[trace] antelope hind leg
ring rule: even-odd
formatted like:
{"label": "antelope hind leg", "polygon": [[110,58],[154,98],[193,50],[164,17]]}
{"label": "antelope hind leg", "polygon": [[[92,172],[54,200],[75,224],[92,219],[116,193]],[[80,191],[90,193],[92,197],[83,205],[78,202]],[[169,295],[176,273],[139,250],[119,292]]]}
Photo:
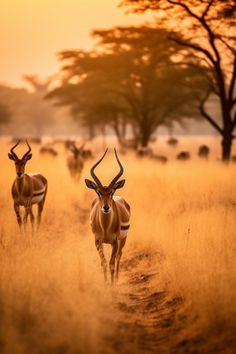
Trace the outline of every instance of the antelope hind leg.
{"label": "antelope hind leg", "polygon": [[32,228],[32,232],[34,235],[34,220],[35,220],[32,208],[32,205],[29,212],[30,212],[30,217]]}
{"label": "antelope hind leg", "polygon": [[45,193],[43,198],[41,202],[38,203],[38,208],[37,223],[38,228],[41,222],[42,211],[43,211],[45,201],[47,193],[47,186],[45,192]]}
{"label": "antelope hind leg", "polygon": [[119,276],[119,270],[120,262],[122,255],[122,250],[126,242],[126,237],[123,238],[118,241],[118,248],[116,256],[117,263],[116,264],[116,280],[118,280]]}

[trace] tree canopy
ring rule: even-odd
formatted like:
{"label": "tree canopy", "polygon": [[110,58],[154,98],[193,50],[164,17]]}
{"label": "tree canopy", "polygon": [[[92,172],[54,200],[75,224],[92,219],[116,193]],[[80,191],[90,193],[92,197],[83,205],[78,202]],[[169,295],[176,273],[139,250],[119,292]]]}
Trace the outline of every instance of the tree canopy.
{"label": "tree canopy", "polygon": [[136,128],[138,142],[145,147],[158,126],[163,125],[171,126],[175,120],[181,122],[188,116],[199,117],[197,106],[200,95],[205,88],[205,80],[195,68],[208,72],[195,60],[195,66],[176,65],[177,56],[182,53],[177,43],[167,41],[170,32],[160,28],[153,28],[148,26],[140,27],[119,27],[108,30],[94,31],[93,35],[98,41],[93,51],[89,52],[78,50],[60,52],[60,59],[65,63],[63,67],[64,77],[61,86],[51,92],[47,97],[59,99],[59,104],[70,105],[74,114],[85,123],[100,124],[110,124],[115,130],[120,120],[124,120]]}

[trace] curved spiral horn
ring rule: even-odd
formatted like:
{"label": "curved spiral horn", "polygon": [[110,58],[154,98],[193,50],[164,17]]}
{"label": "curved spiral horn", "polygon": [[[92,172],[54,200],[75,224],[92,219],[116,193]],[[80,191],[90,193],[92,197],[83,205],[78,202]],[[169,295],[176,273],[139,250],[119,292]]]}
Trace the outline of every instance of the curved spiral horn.
{"label": "curved spiral horn", "polygon": [[18,157],[14,151],[14,150],[18,145],[20,142],[20,138],[17,143],[10,149],[10,151],[14,157],[14,158],[18,159]]}
{"label": "curved spiral horn", "polygon": [[95,172],[95,169],[100,163],[104,158],[108,150],[108,148],[107,148],[104,153],[102,157],[94,164],[90,171],[90,173],[92,177],[97,184],[98,186],[102,186],[102,185],[98,177],[96,176],[94,170]]}
{"label": "curved spiral horn", "polygon": [[31,148],[29,144],[27,138],[26,141],[28,147],[28,151],[23,155],[22,159],[23,159],[31,152]]}
{"label": "curved spiral horn", "polygon": [[114,149],[114,150],[117,162],[118,162],[120,169],[120,170],[116,176],[117,177],[114,177],[109,186],[109,187],[116,183],[122,175],[124,171],[124,169],[119,159],[115,148]]}

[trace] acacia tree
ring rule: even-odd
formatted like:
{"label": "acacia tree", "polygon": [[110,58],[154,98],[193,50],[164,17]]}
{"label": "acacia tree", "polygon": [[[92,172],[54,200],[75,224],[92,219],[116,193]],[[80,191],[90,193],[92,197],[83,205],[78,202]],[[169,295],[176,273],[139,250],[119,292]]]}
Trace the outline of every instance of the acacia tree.
{"label": "acacia tree", "polygon": [[[232,144],[234,137],[233,133],[236,125],[236,97],[235,92],[236,70],[236,54],[235,19],[236,7],[235,0],[128,0],[123,0],[120,6],[128,6],[133,11],[139,12],[152,11],[158,15],[158,20],[157,24],[174,31],[168,38],[190,53],[192,57],[197,58],[204,65],[210,69],[211,74],[208,78],[208,87],[207,92],[202,96],[199,108],[203,117],[219,132],[222,137],[222,160],[226,161],[230,159]],[[212,92],[218,97],[221,110],[221,123],[219,124],[207,111],[205,107],[206,102]]]}
{"label": "acacia tree", "polygon": [[[183,65],[174,69],[175,65],[173,58],[178,54],[179,50],[175,44],[168,43],[166,39],[169,34],[166,30],[144,26],[140,27],[115,28],[110,30],[94,31],[93,35],[99,40],[95,51],[88,53],[81,51],[62,51],[60,58],[65,63],[64,70],[66,76],[61,86],[52,92],[48,97],[58,97],[61,104],[69,104],[76,113],[82,118],[91,121],[109,122],[116,130],[120,117],[135,125],[137,131],[139,143],[143,146],[147,146],[152,135],[160,125],[171,125],[176,120],[181,122],[185,116],[196,116],[196,103],[198,90],[202,90],[198,83],[199,74]],[[191,83],[195,82],[195,86],[190,88],[186,83],[191,75]]]}

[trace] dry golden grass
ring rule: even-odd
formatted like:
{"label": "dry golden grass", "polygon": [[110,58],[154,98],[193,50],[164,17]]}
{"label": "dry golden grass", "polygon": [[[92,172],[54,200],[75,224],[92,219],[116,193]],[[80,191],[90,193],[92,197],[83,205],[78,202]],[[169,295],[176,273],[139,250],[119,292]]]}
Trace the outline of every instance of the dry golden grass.
{"label": "dry golden grass", "polygon": [[[94,197],[93,192],[85,188],[83,179],[88,176],[91,162],[87,162],[80,182],[76,184],[70,177],[66,167],[64,148],[58,145],[59,156],[55,158],[38,156],[38,146],[33,145],[33,158],[26,167],[27,172],[41,172],[48,178],[49,188],[40,233],[32,238],[30,226],[26,234],[20,235],[12,206],[10,191],[15,174],[14,164],[7,158],[8,144],[1,142],[0,205],[0,352],[6,354],[39,353],[87,353],[182,352],[200,351],[232,353],[234,334],[236,323],[236,252],[235,229],[236,195],[236,165],[226,166],[215,160],[219,153],[218,140],[212,139],[210,143],[214,151],[212,159],[206,164],[196,158],[186,163],[176,162],[173,157],[177,151],[160,142],[155,146],[161,154],[166,149],[172,160],[163,166],[149,159],[138,160],[131,152],[121,157],[125,170],[126,185],[121,193],[132,207],[132,224],[121,263],[121,278],[117,286],[104,285],[100,264],[88,222],[88,209]],[[118,169],[113,155],[109,154],[97,173],[106,183]],[[183,139],[182,146],[177,149],[187,148],[195,153],[200,140]],[[97,143],[96,158],[102,149]],[[108,246],[106,250],[107,258],[110,251]]]}

